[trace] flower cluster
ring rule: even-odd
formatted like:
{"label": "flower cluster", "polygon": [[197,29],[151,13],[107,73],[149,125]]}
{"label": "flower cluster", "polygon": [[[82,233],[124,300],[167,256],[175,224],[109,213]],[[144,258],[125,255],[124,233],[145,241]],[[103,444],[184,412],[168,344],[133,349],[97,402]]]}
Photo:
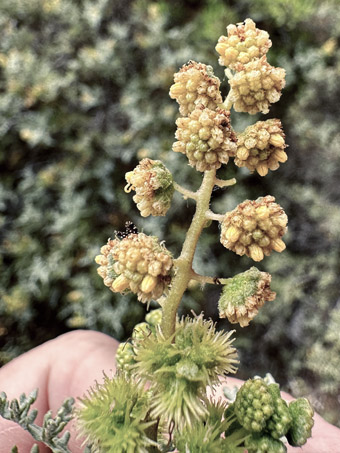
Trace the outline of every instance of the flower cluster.
{"label": "flower cluster", "polygon": [[202,172],[207,170],[220,168],[222,164],[228,163],[229,157],[235,155],[237,147],[236,142],[236,136],[231,127],[230,122],[230,113],[221,109],[211,110],[200,105],[189,116],[177,119],[176,124],[177,126],[176,137],[178,141],[173,144],[173,150],[187,155],[190,165]]}
{"label": "flower cluster", "polygon": [[216,51],[220,54],[219,63],[224,66],[234,69],[237,63],[246,64],[253,60],[261,57],[267,53],[272,44],[269,35],[266,31],[256,28],[256,24],[249,18],[243,22],[236,25],[232,24],[227,27],[227,32],[228,36],[222,36],[220,37],[216,46]]}
{"label": "flower cluster", "polygon": [[157,216],[164,216],[170,207],[174,190],[172,174],[170,172],[161,161],[154,161],[145,157],[133,171],[126,173],[125,177],[128,184],[125,188],[126,193],[135,190],[137,194],[132,197],[144,218],[150,215]]}
{"label": "flower cluster", "polygon": [[178,102],[180,112],[182,116],[188,116],[197,106],[201,105],[212,110],[215,110],[217,106],[223,102],[221,94],[219,89],[220,85],[220,80],[216,77],[214,75],[212,67],[201,63],[191,61],[182,67],[179,72],[175,73],[174,78],[174,83],[170,89],[170,97]]}
{"label": "flower cluster", "polygon": [[285,84],[285,73],[284,69],[271,66],[267,61],[266,54],[271,45],[268,33],[262,30],[257,29],[254,22],[250,19],[246,19],[246,21],[242,24],[227,26],[228,37],[221,36],[215,50],[220,54],[219,63],[236,72],[228,75],[231,89],[229,97],[236,112],[246,112],[250,114],[255,114],[259,112],[268,113],[270,104],[277,102],[280,99],[281,91]]}
{"label": "flower cluster", "polygon": [[272,249],[280,253],[285,249],[285,245],[281,237],[285,234],[288,219],[284,211],[281,206],[275,203],[275,198],[271,196],[261,197],[254,201],[246,200],[225,216],[222,223],[221,236],[221,242],[226,248],[231,250],[240,255],[246,255],[250,257],[255,261],[260,261],[266,256],[270,255]]}
{"label": "flower cluster", "polygon": [[230,432],[241,427],[246,430],[248,435],[245,441],[245,446],[250,453],[268,452],[279,453],[288,451],[280,439],[285,436],[291,446],[300,446],[304,445],[311,434],[311,429],[313,425],[313,411],[307,399],[301,397],[288,405],[282,398],[278,384],[267,384],[264,380],[255,378],[246,381],[242,386],[237,393],[235,401],[227,409],[225,416],[230,418],[234,414],[237,419],[229,429]]}
{"label": "flower cluster", "polygon": [[244,132],[237,134],[237,150],[235,158],[235,164],[240,167],[247,167],[251,172],[255,171],[263,177],[267,174],[269,169],[273,171],[279,167],[279,163],[284,163],[287,159],[287,155],[284,150],[286,146],[285,143],[285,136],[281,125],[281,121],[277,119],[271,119],[266,121],[259,121],[252,125],[247,127]]}
{"label": "flower cluster", "polygon": [[281,68],[277,68],[270,65],[267,61],[265,55],[261,58],[253,61],[245,65],[239,65],[236,74],[229,81],[231,89],[230,95],[230,99],[236,112],[246,112],[250,114],[254,114],[261,112],[265,114],[269,112],[270,104],[277,102],[281,96],[281,91],[285,85],[285,70]]}
{"label": "flower cluster", "polygon": [[237,394],[235,402],[235,412],[239,422],[246,430],[253,432],[259,432],[263,430],[267,421],[272,415],[274,411],[273,403],[271,395],[268,390],[267,385],[261,379],[247,380],[240,389]]}
{"label": "flower cluster", "polygon": [[159,299],[169,286],[171,279],[171,273],[173,265],[172,254],[162,245],[161,245],[156,237],[148,236],[143,233],[132,233],[122,239],[109,239],[107,244],[101,248],[101,254],[96,257],[96,261],[100,266],[97,273],[104,279],[104,284],[110,288],[113,292],[123,292],[129,290],[137,294],[140,301],[145,302]]}
{"label": "flower cluster", "polygon": [[255,266],[248,270],[229,279],[224,286],[219,302],[219,314],[220,318],[228,318],[229,322],[234,323],[239,323],[241,327],[248,326],[250,321],[256,316],[260,308],[264,305],[265,301],[274,301],[276,294],[270,289],[271,275],[268,273],[259,271]]}

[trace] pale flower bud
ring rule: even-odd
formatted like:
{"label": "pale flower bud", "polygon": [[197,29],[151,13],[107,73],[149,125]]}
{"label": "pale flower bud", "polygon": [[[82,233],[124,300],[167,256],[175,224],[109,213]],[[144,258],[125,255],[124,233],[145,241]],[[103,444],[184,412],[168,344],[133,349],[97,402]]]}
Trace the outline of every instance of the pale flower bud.
{"label": "pale flower bud", "polygon": [[245,254],[257,262],[261,261],[265,255],[270,255],[272,249],[280,253],[285,249],[285,245],[281,238],[286,231],[287,221],[287,217],[283,210],[279,205],[275,203],[275,198],[271,196],[267,196],[254,201],[246,200],[235,208],[234,210],[226,214],[222,222],[221,235],[221,242],[226,248],[231,250],[240,255]]}
{"label": "pale flower bud", "polygon": [[175,82],[170,89],[170,97],[176,100],[180,106],[179,110],[182,116],[188,116],[198,105],[202,105],[207,108],[214,110],[223,102],[221,94],[219,89],[220,85],[220,80],[214,76],[212,68],[203,64],[192,61],[182,67],[179,72],[175,73],[174,78]]}
{"label": "pale flower bud", "polygon": [[244,65],[239,63],[237,67],[237,72],[235,76],[228,81],[231,87],[230,99],[236,112],[246,112],[250,114],[255,114],[261,112],[265,114],[269,112],[270,104],[277,102],[280,99],[281,91],[285,85],[285,70],[281,68],[275,68],[268,63],[264,55],[262,58],[254,60]]}
{"label": "pale flower bud", "polygon": [[237,134],[238,142],[237,152],[235,158],[235,164],[240,167],[246,167],[252,172],[256,170],[260,176],[265,176],[269,170],[276,170],[279,166],[279,162],[282,163],[287,160],[287,155],[285,151],[286,146],[280,120],[276,119],[271,119],[266,121],[259,121],[252,125],[246,128],[244,132]]}
{"label": "pale flower bud", "polygon": [[231,69],[237,69],[237,64],[239,63],[246,64],[265,55],[272,44],[267,32],[256,28],[255,24],[251,19],[247,19],[242,23],[241,23],[227,27],[228,36],[221,36],[215,48],[220,55],[219,62],[222,65],[230,68]]}
{"label": "pale flower bud", "polygon": [[187,156],[189,160],[189,164],[201,172],[212,169],[217,169],[228,162],[230,156],[234,156],[236,151],[236,136],[230,124],[230,113],[222,109],[211,110],[200,105],[188,117],[180,118],[176,121],[177,128],[176,135],[178,141],[173,144],[173,151],[177,152],[181,152]]}
{"label": "pale flower bud", "polygon": [[128,172],[125,176],[127,184],[124,191],[129,192],[134,189],[137,193],[132,197],[144,218],[150,215],[157,216],[164,216],[170,207],[174,190],[172,175],[169,170],[165,167],[161,161],[155,161],[145,157],[133,171]]}
{"label": "pale flower bud", "polygon": [[105,285],[110,287],[113,292],[123,292],[128,290],[138,294],[138,299],[142,302],[147,302],[152,299],[157,300],[167,291],[171,281],[173,262],[171,254],[164,246],[160,244],[157,238],[129,230],[125,233],[119,233],[116,235],[122,239],[109,240],[107,246],[102,248],[105,254],[96,257],[96,262],[101,265],[98,270],[98,274],[103,278]]}

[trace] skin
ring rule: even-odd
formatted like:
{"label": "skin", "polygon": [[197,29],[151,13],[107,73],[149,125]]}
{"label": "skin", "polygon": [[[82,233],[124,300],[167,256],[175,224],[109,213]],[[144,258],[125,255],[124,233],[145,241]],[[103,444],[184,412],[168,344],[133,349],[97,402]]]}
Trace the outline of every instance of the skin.
{"label": "skin", "polygon": [[[39,395],[35,407],[40,411],[35,423],[41,425],[44,412],[50,409],[55,413],[65,398],[72,396],[76,398],[85,394],[88,388],[97,380],[100,384],[103,380],[103,371],[110,377],[115,370],[114,356],[119,343],[103,333],[79,330],[68,333],[46,343],[15,359],[0,369],[0,391],[5,391],[9,399],[18,398],[23,391],[27,394],[35,388],[39,387]],[[334,453],[339,452],[340,438],[340,430],[328,423],[315,413],[315,423],[312,433],[312,437],[300,450],[288,446],[288,453]],[[28,453],[34,443],[31,436],[14,423],[0,418],[0,438],[1,452],[10,452],[13,445],[17,445],[20,453]],[[82,439],[77,439],[74,421],[66,428],[72,432],[69,447],[72,453],[79,453],[83,451],[82,445]],[[233,378],[227,378],[228,386],[241,385],[243,381]],[[215,393],[216,398],[223,397],[222,385],[227,385],[224,379]],[[283,397],[288,401],[293,400],[291,396],[282,392]],[[48,448],[39,445],[41,452],[49,452]]]}

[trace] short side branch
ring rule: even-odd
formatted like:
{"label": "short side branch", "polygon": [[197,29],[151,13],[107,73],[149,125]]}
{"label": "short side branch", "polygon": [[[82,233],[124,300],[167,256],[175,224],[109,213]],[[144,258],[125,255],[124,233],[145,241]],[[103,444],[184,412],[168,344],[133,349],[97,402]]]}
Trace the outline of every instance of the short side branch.
{"label": "short side branch", "polygon": [[186,189],[178,184],[179,183],[174,182],[173,185],[174,185],[174,189],[183,195],[183,198],[186,199],[190,198],[196,200],[197,200],[197,193]]}
{"label": "short side branch", "polygon": [[207,210],[209,211],[206,211],[205,215],[207,219],[216,220],[214,221],[222,222],[224,220],[225,216],[225,214],[217,214],[211,211],[212,210]]}
{"label": "short side branch", "polygon": [[223,180],[216,178],[215,182],[215,186],[216,185],[221,188],[226,187],[232,186],[233,185],[237,182],[235,178],[232,178],[228,180]]}
{"label": "short side branch", "polygon": [[213,284],[222,285],[224,284],[229,280],[231,279],[227,278],[223,278],[204,276],[199,274],[192,270],[191,273],[191,280],[194,280],[199,282],[204,285],[205,284]]}

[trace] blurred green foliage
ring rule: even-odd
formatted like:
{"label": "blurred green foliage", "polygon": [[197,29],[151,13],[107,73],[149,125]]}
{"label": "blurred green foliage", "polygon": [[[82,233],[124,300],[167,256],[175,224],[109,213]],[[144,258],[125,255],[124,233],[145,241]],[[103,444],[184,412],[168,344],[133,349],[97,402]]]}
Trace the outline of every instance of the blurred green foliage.
{"label": "blurred green foliage", "polygon": [[[247,329],[237,329],[237,345],[241,358],[240,377],[269,372],[295,394],[309,394],[316,408],[333,422],[340,424],[340,404],[336,397],[340,389],[339,361],[340,213],[340,131],[338,118],[340,111],[340,18],[338,1],[279,0],[239,1],[199,0],[149,2],[145,0],[13,0],[0,2],[0,160],[1,168],[0,197],[1,258],[0,265],[0,359],[3,363],[26,350],[73,328],[97,329],[121,339],[128,338],[135,324],[143,319],[146,308],[132,297],[115,296],[103,286],[93,259],[107,239],[128,220],[132,220],[147,233],[157,234],[175,254],[179,252],[194,206],[177,195],[167,218],[141,219],[129,195],[123,192],[125,172],[131,170],[142,157],[161,159],[173,173],[175,180],[196,189],[202,176],[186,165],[186,158],[170,151],[174,136],[177,104],[167,96],[174,72],[190,59],[213,65],[217,75],[223,80],[223,69],[218,66],[214,45],[227,25],[251,17],[272,36],[273,46],[268,55],[270,63],[284,67],[287,72],[287,85],[280,102],[273,106],[268,116],[281,118],[287,137],[289,161],[274,173],[262,178],[230,165],[219,173],[220,177],[237,177],[238,185],[226,191],[216,190],[212,205],[220,213],[232,209],[244,199],[273,194],[289,215],[288,250],[265,259],[260,268],[273,274],[273,289],[277,291],[277,300],[267,304]],[[235,256],[220,246],[218,225],[214,224],[202,236],[195,261],[195,270],[210,275],[231,276],[253,265],[248,258]],[[194,284],[184,297],[184,310],[204,311],[218,321],[217,304],[220,287],[206,287],[203,293]],[[240,130],[263,117],[232,113],[234,128]],[[219,326],[230,330],[230,325],[224,320]]]}

